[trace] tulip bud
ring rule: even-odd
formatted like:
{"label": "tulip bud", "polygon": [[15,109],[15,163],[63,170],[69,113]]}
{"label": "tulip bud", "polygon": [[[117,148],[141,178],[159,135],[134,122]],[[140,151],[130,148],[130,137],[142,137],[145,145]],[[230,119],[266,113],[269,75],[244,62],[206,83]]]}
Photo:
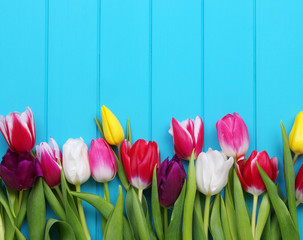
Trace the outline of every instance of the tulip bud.
{"label": "tulip bud", "polygon": [[74,139],[70,138],[63,146],[63,168],[67,181],[75,185],[77,185],[81,184],[85,182],[89,179],[91,173],[90,171],[88,153],[88,148],[86,144],[84,142],[82,138],[78,139]]}
{"label": "tulip bud", "polygon": [[12,112],[8,114],[4,119],[2,115],[0,115],[0,130],[10,148],[16,152],[20,153],[25,151],[29,151],[33,149],[35,142],[36,137],[35,134],[35,129],[34,118],[31,108],[27,107],[25,112],[21,113],[17,112]]}
{"label": "tulip bud", "polygon": [[157,185],[158,189],[159,201],[162,206],[167,208],[173,205],[177,199],[181,191],[186,177],[186,173],[183,166],[182,160],[176,155],[168,162],[168,158],[163,161],[157,170]]}
{"label": "tulip bud", "polygon": [[198,115],[195,120],[189,119],[185,120],[180,123],[176,119],[172,118],[171,127],[169,133],[173,136],[174,148],[174,152],[179,155],[182,159],[189,160],[194,149],[195,151],[195,160],[198,156],[200,152],[201,153],[203,145],[204,127],[202,119]]}
{"label": "tulip bud", "polygon": [[249,146],[249,139],[247,127],[245,123],[241,117],[236,113],[232,113],[234,115],[228,114],[218,121],[216,125],[217,130],[217,134],[220,146],[225,155],[232,157],[236,159],[242,156],[245,156]]}
{"label": "tulip bud", "polygon": [[196,181],[198,190],[205,195],[209,196],[214,195],[220,192],[224,187],[227,184],[229,171],[233,164],[234,160],[231,156],[227,161],[225,154],[216,150],[213,151],[210,147],[209,149],[205,154],[204,152],[200,153],[197,159],[196,164]]}
{"label": "tulip bud", "polygon": [[303,203],[303,165],[302,165],[297,175],[295,183],[295,189],[296,199],[301,203]]}
{"label": "tulip bud", "polygon": [[38,160],[36,159],[27,151],[20,153],[15,152],[10,149],[8,149],[0,165],[0,176],[6,185],[12,189],[20,191],[32,187],[37,177],[44,177]]}
{"label": "tulip bud", "polygon": [[46,182],[50,187],[54,187],[60,184],[60,180],[61,168],[59,161],[61,161],[62,157],[62,155],[58,145],[54,139],[50,137],[49,142],[49,143],[44,142],[40,143],[40,146],[36,146],[37,159],[39,160],[43,172],[44,178]]}
{"label": "tulip bud", "polygon": [[107,108],[103,105],[101,109],[102,113],[102,117],[103,129],[104,135],[107,142],[112,145],[120,145],[121,143],[124,139],[124,132],[122,127],[120,123],[114,114]]}
{"label": "tulip bud", "polygon": [[238,176],[241,182],[243,189],[253,195],[259,195],[263,193],[266,189],[266,188],[257,167],[256,163],[257,161],[260,166],[266,173],[273,182],[276,180],[278,173],[278,158],[274,157],[270,159],[266,151],[258,152],[254,150],[250,156],[247,160],[243,157],[237,161],[236,167]]}
{"label": "tulip bud", "polygon": [[126,140],[123,141],[121,148],[122,161],[125,171],[127,177],[130,183],[135,187],[139,189],[145,189],[151,185],[152,180],[153,170],[156,164],[159,166],[160,164],[160,154],[159,149],[156,142],[152,141],[146,142],[145,140],[139,139],[135,143],[132,147],[130,142]]}
{"label": "tulip bud", "polygon": [[91,141],[91,146],[89,150],[89,160],[92,177],[98,182],[106,182],[110,181],[114,178],[116,174],[117,168],[115,157],[112,151],[112,150],[108,144],[104,139],[99,138]]}
{"label": "tulip bud", "polygon": [[294,153],[299,154],[303,154],[303,111],[297,115],[293,126],[289,136],[289,144],[290,148]]}

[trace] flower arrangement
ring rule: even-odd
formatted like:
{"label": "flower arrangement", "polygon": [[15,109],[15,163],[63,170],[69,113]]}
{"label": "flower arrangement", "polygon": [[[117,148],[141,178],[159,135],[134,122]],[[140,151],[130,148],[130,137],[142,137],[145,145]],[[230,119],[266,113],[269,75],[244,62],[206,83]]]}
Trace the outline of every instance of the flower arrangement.
{"label": "flower arrangement", "polygon": [[[169,131],[173,138],[173,147],[175,154],[171,161],[167,157],[161,164],[160,151],[156,142],[139,139],[133,143],[129,120],[127,124],[126,138],[120,122],[108,108],[102,105],[102,123],[95,117],[96,123],[102,138],[91,140],[90,150],[82,139],[68,139],[62,148],[62,152],[54,139],[50,138],[48,143],[43,142],[34,149],[36,142],[34,116],[29,106],[24,113],[13,112],[4,117],[0,116],[0,129],[9,147],[0,164],[0,176],[4,184],[0,189],[0,239],[25,239],[20,230],[23,219],[27,216],[29,235],[32,240],[50,239],[50,230],[56,226],[62,239],[71,239],[87,240],[91,239],[83,210],[82,201],[86,201],[97,209],[102,216],[102,225],[103,239],[171,240],[180,239],[250,239],[254,240],[265,239],[299,239],[297,212],[297,206],[303,202],[303,166],[295,179],[294,166],[299,155],[303,153],[303,112],[298,114],[288,139],[283,123],[281,123],[283,146],[283,161],[286,196],[283,195],[278,185],[274,183],[278,175],[278,158],[268,156],[266,151],[253,151],[247,159],[249,136],[245,121],[236,113],[228,114],[216,123],[218,140],[222,151],[209,149],[203,153],[204,124],[198,115],[194,120],[190,119],[180,122],[173,117]],[[104,184],[104,196],[98,196],[91,193],[81,192],[81,185],[91,177],[96,181]],[[115,178],[117,173],[122,185],[112,191],[119,191],[118,199],[114,205],[110,200],[108,182]],[[253,205],[252,214],[248,211],[243,190],[253,195]],[[151,217],[144,191],[151,186]],[[57,218],[46,219],[46,201],[50,206]],[[188,161],[188,170],[186,175],[182,160]],[[258,199],[262,195],[262,199],[258,209]]]}

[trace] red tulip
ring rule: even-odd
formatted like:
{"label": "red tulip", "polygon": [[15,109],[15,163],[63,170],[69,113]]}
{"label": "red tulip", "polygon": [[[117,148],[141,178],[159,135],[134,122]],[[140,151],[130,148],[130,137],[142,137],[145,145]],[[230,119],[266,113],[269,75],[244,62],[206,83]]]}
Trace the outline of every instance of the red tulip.
{"label": "red tulip", "polygon": [[189,160],[194,149],[195,151],[195,159],[197,159],[198,155],[202,152],[204,132],[204,127],[202,119],[198,115],[195,120],[189,119],[185,120],[180,123],[174,118],[172,118],[171,127],[169,133],[173,136],[174,148],[174,152],[182,158],[188,160]]}
{"label": "red tulip", "polygon": [[31,108],[27,107],[25,112],[21,113],[17,112],[12,112],[8,114],[5,118],[0,114],[0,130],[10,148],[16,152],[20,153],[26,151],[31,151],[35,144],[35,138],[36,140],[35,131],[34,118]]}
{"label": "red tulip", "polygon": [[245,156],[249,146],[249,139],[247,127],[245,123],[241,117],[236,113],[232,113],[234,115],[228,114],[218,121],[216,125],[217,131],[218,140],[222,150],[226,155],[235,159],[242,157],[240,156]]}
{"label": "red tulip", "polygon": [[91,141],[91,146],[89,150],[89,160],[91,172],[94,179],[98,182],[107,182],[111,180],[115,177],[117,171],[117,167],[115,157],[112,151],[112,150],[108,144],[104,139],[99,138]]}
{"label": "red tulip", "polygon": [[299,202],[303,203],[303,165],[302,165],[297,175],[295,185],[295,189],[296,197]]}
{"label": "red tulip", "polygon": [[58,161],[62,161],[62,155],[60,150],[59,147],[54,139],[50,137],[49,142],[50,143],[43,142],[39,145],[41,146],[36,146],[37,158],[40,162],[44,177],[44,178],[46,182],[50,187],[54,187],[60,184],[60,180],[61,168]]}
{"label": "red tulip", "polygon": [[259,195],[264,192],[266,188],[257,167],[256,163],[257,161],[260,166],[267,174],[272,181],[276,180],[278,173],[278,158],[274,157],[270,159],[266,151],[259,152],[253,151],[247,161],[244,157],[238,159],[236,166],[238,175],[244,190],[254,195]]}
{"label": "red tulip", "polygon": [[123,165],[128,179],[131,184],[135,187],[139,189],[145,189],[151,185],[152,180],[153,170],[156,164],[159,166],[160,164],[160,152],[156,142],[153,141],[147,142],[144,140],[140,139],[135,142],[133,146],[131,146],[130,142],[126,140],[123,141],[121,148],[121,152]]}

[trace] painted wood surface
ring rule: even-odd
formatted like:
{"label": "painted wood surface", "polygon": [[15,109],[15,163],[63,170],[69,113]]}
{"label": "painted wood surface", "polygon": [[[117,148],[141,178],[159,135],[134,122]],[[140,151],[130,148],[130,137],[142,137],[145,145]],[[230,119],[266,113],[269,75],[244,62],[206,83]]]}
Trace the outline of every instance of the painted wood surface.
{"label": "painted wood surface", "polygon": [[[228,113],[237,112],[242,116],[248,127],[250,138],[249,155],[252,150],[267,150],[270,156],[278,156],[280,173],[277,182],[284,187],[282,175],[282,146],[280,130],[280,120],[284,121],[288,133],[297,113],[302,110],[303,74],[303,33],[301,29],[303,22],[303,3],[298,0],[285,1],[279,0],[224,1],[220,0],[149,0],[145,1],[99,0],[34,0],[8,1],[0,0],[0,114],[5,115],[12,111],[22,111],[29,105],[34,111],[37,133],[37,145],[51,136],[62,146],[68,138],[82,137],[88,145],[99,136],[93,116],[101,117],[100,108],[104,104],[114,112],[124,127],[128,117],[131,122],[134,140],[141,138],[158,141],[162,161],[168,156],[173,157],[172,137],[168,134],[172,117],[182,120],[200,115],[205,123],[204,151],[210,148],[219,149],[215,125],[218,119]],[[92,239],[100,239],[102,235],[100,215],[86,203],[85,210]],[[82,189],[103,196],[103,185],[95,183],[92,179],[83,185]],[[119,180],[115,179],[110,185],[111,201],[116,202]],[[303,235],[303,211],[299,206],[299,232]],[[1,135],[0,140],[0,154],[4,156],[7,146]],[[302,164],[299,159],[296,172]],[[252,201],[247,193],[247,200]]]}

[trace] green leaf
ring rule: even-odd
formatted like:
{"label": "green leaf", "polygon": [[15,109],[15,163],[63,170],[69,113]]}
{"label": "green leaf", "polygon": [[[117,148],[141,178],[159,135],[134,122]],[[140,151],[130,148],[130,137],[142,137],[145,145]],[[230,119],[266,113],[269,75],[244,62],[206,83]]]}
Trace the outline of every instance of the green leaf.
{"label": "green leaf", "polygon": [[14,218],[16,218],[19,209],[18,208],[18,203],[19,191],[14,190],[5,185],[7,194],[8,201],[10,209]]}
{"label": "green leaf", "polygon": [[275,213],[273,213],[271,221],[271,226],[270,224],[271,232],[271,239],[269,240],[280,240],[281,238],[281,232],[277,216]]}
{"label": "green leaf", "polygon": [[[231,175],[232,177],[232,178],[229,178],[229,181],[226,188],[225,189],[225,196],[226,210],[229,226],[230,232],[232,236],[232,239],[237,240],[238,238],[237,227],[236,218],[236,214],[235,210],[232,195],[233,197],[231,183],[233,182],[233,174],[234,171],[233,168],[229,175]],[[231,173],[232,171],[232,175]]]}
{"label": "green leaf", "polygon": [[158,166],[155,166],[153,174],[152,189],[152,215],[155,228],[159,240],[164,240],[164,235],[162,218],[159,201],[158,194],[157,182],[156,167]]}
{"label": "green leaf", "polygon": [[123,197],[122,188],[123,187],[119,186],[119,193],[115,208],[114,209],[112,212],[111,217],[108,219],[104,234],[103,233],[104,240],[122,240],[123,238]]}
{"label": "green leaf", "polygon": [[62,191],[64,202],[66,218],[66,222],[72,227],[75,234],[78,240],[86,240],[86,237],[82,226],[79,219],[79,215],[74,201],[73,198],[70,193],[69,190],[65,177],[63,170],[61,172],[61,181]]}
{"label": "green leaf", "polygon": [[193,239],[196,240],[202,240],[206,239],[205,233],[204,230],[204,226],[202,214],[202,207],[200,207],[205,205],[203,204],[202,206],[201,194],[198,192],[197,191],[195,198],[193,216]]}
{"label": "green leaf", "polygon": [[[103,198],[94,194],[90,193],[76,192],[71,191],[70,194],[83,200],[87,202],[97,209],[100,213],[101,215],[107,219],[109,218],[114,208],[114,206]],[[134,239],[132,231],[129,224],[125,217],[123,217],[123,235],[124,239],[128,239],[130,240]]]}
{"label": "green leaf", "polygon": [[238,235],[239,239],[244,240],[251,240],[253,239],[250,226],[250,217],[247,212],[246,205],[242,189],[241,184],[238,177],[234,169],[234,200],[237,227],[238,231]]}
{"label": "green leaf", "polygon": [[181,240],[182,238],[182,220],[184,207],[184,203],[186,191],[187,184],[185,179],[185,181],[182,190],[177,200],[174,205],[173,211],[171,216],[170,223],[167,229],[167,231],[165,237],[166,240]]}
{"label": "green leaf", "polygon": [[131,190],[131,188],[127,191],[125,203],[125,208],[128,219],[131,227],[134,234],[135,239],[139,239],[139,234],[135,217],[133,209],[133,198]]}
{"label": "green leaf", "polygon": [[126,138],[131,144],[132,146],[132,136],[131,132],[130,123],[129,119],[127,119],[127,133]]}
{"label": "green leaf", "polygon": [[142,195],[142,206],[144,215],[148,226],[150,237],[151,240],[157,240],[157,237],[153,229],[153,226],[151,220],[149,216],[149,211],[147,201],[143,193]]}
{"label": "green leaf", "polygon": [[16,227],[20,229],[21,226],[25,217],[27,209],[27,205],[29,193],[29,190],[23,190],[23,194],[21,203],[16,220]]}
{"label": "green leaf", "polygon": [[121,162],[118,158],[115,152],[113,151],[116,161],[117,166],[117,170],[120,181],[122,184],[125,190],[128,191],[130,187],[130,185],[126,176],[126,174],[123,166]]}
{"label": "green leaf", "polygon": [[220,199],[221,215],[221,220],[224,233],[225,237],[226,240],[231,240],[233,239],[230,231],[228,218],[227,215],[226,207],[225,206],[224,201],[221,195],[220,194]]}
{"label": "green leaf", "polygon": [[64,209],[56,196],[48,185],[44,180],[43,182],[43,186],[46,199],[52,209],[56,215],[60,220],[66,221],[66,218]]}
{"label": "green leaf", "polygon": [[44,193],[42,181],[43,181],[42,178],[38,178],[35,183],[29,195],[27,206],[27,215],[28,227],[30,238],[32,240],[39,240],[43,239],[44,235],[46,220],[46,209]]}
{"label": "green leaf", "polygon": [[220,204],[221,200],[220,199],[220,194],[217,194],[213,202],[213,204],[210,216],[210,226],[209,224],[211,234],[214,240],[219,240],[224,239],[224,234],[221,219],[220,212],[221,214]]}
{"label": "green leaf", "polygon": [[294,224],[296,230],[298,231],[298,225],[297,212],[295,194],[295,174],[292,159],[291,153],[289,147],[287,134],[284,125],[282,121],[281,120],[281,125],[283,144],[283,163],[284,177],[286,190],[288,201],[288,206],[289,212]]}
{"label": "green leaf", "polygon": [[189,164],[187,178],[187,183],[185,199],[184,203],[183,224],[183,239],[190,240],[192,239],[192,227],[193,211],[195,198],[196,190],[196,184],[195,169],[194,156],[194,152],[193,150]]}
{"label": "green leaf", "polygon": [[269,218],[270,210],[270,201],[269,197],[267,193],[266,192],[263,196],[260,207],[258,213],[256,229],[254,240],[258,240],[260,239],[262,234],[268,218]]}
{"label": "green leaf", "polygon": [[102,124],[97,117],[94,117],[99,131],[102,138],[105,139],[104,136],[103,128]]}
{"label": "green leaf", "polygon": [[[284,239],[293,239],[291,240],[299,239],[299,234],[295,227],[295,226],[287,208],[285,204],[281,199],[279,196],[277,188],[270,178],[267,175],[257,162],[257,166],[261,176],[265,185],[271,201],[273,207],[277,216],[281,231],[282,237]],[[272,232],[273,234],[273,229]]]}
{"label": "green leaf", "polygon": [[267,219],[262,235],[262,240],[271,240],[271,234],[272,236],[271,229],[271,214],[269,214],[269,217]]}
{"label": "green leaf", "polygon": [[4,221],[5,225],[3,226],[5,226],[5,230],[4,234],[5,236],[5,240],[11,240],[15,239],[15,226],[12,224],[8,215],[6,212],[7,211],[3,211]]}
{"label": "green leaf", "polygon": [[50,240],[50,238],[49,233],[52,228],[53,227],[57,227],[59,230],[60,235],[61,239],[68,240],[76,240],[76,237],[74,233],[72,228],[67,222],[58,220],[51,218],[49,218],[46,224],[44,238],[44,240]]}

